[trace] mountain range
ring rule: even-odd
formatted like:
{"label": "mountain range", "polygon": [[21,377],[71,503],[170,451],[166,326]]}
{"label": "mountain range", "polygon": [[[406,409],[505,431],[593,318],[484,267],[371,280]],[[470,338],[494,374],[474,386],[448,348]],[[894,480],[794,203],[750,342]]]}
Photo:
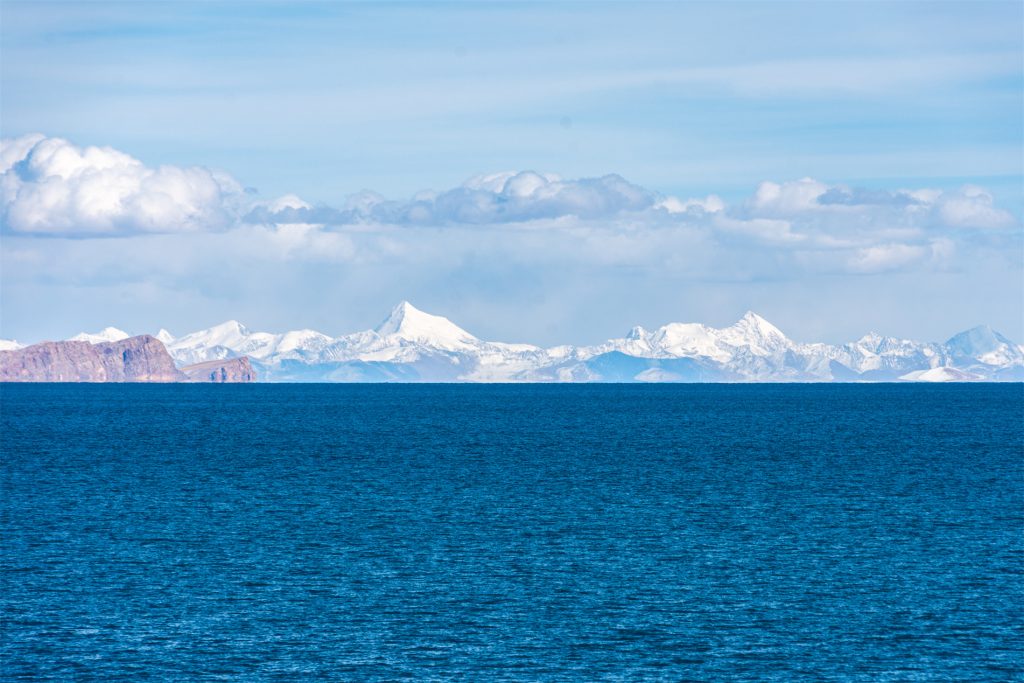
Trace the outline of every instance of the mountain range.
{"label": "mountain range", "polygon": [[[247,356],[263,381],[364,382],[573,382],[922,381],[1024,381],[1024,348],[985,325],[967,330],[942,343],[918,342],[871,333],[843,345],[795,342],[762,317],[750,311],[731,326],[718,329],[697,323],[671,323],[650,331],[636,326],[626,336],[597,345],[543,347],[480,340],[448,319],[424,312],[402,301],[376,329],[335,337],[307,329],[281,333],[253,332],[235,320],[177,337],[162,329],[156,334],[179,367],[212,361]],[[128,338],[128,333],[111,326],[97,333],[76,335],[72,340],[106,344]],[[0,349],[20,348],[17,342],[0,339]]]}

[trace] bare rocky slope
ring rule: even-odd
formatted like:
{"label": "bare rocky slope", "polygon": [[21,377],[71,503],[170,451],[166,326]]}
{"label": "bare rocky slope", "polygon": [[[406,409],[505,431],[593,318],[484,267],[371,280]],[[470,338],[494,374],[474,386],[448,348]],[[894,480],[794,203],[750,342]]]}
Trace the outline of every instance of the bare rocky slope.
{"label": "bare rocky slope", "polygon": [[246,358],[238,358],[186,367],[179,370],[162,342],[149,334],[111,342],[93,343],[85,341],[44,342],[16,350],[0,351],[0,382],[154,382],[158,383],[181,382],[254,382],[256,377]]}
{"label": "bare rocky slope", "polygon": [[183,367],[182,372],[187,376],[189,381],[198,382],[225,383],[243,383],[256,381],[256,374],[251,365],[248,357],[236,358],[203,362]]}

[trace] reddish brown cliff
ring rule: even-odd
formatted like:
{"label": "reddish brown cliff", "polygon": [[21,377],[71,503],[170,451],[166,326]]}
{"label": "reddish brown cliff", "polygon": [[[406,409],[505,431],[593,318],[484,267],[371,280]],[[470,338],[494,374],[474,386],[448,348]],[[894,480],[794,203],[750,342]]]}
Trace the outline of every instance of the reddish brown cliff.
{"label": "reddish brown cliff", "polygon": [[209,361],[183,367],[181,371],[187,376],[188,381],[197,382],[232,383],[243,383],[256,381],[256,373],[251,366],[248,356],[230,359]]}
{"label": "reddish brown cliff", "polygon": [[185,375],[175,368],[173,361],[162,343],[151,335],[142,335],[119,341],[95,344],[82,341],[45,342],[16,350],[0,352],[0,381],[13,382],[176,382],[186,380]]}

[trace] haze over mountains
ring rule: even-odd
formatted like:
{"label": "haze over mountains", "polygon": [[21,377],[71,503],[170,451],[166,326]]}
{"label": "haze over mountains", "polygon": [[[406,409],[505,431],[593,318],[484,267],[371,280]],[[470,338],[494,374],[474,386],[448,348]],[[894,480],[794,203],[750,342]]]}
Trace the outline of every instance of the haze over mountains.
{"label": "haze over mountains", "polygon": [[[424,312],[402,301],[376,329],[335,337],[307,329],[277,334],[251,331],[236,320],[177,337],[162,329],[154,336],[165,344],[177,366],[248,356],[263,381],[373,382],[464,381],[586,382],[590,381],[693,382],[792,381],[1019,381],[1024,379],[1024,348],[984,325],[961,333],[942,343],[917,342],[870,333],[848,344],[801,343],[789,339],[781,330],[751,311],[731,326],[719,329],[696,323],[670,323],[656,329],[633,328],[626,336],[593,346],[556,346],[551,348],[480,340],[448,319]],[[73,339],[103,344],[127,338],[128,333],[111,326],[97,333],[76,335]],[[0,341],[0,348],[18,347],[16,342]]]}

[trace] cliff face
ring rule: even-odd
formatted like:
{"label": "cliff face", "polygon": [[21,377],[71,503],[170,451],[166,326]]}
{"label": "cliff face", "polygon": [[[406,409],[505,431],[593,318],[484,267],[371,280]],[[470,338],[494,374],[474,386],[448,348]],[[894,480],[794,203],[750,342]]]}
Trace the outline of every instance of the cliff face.
{"label": "cliff face", "polygon": [[119,341],[93,344],[86,341],[45,342],[16,350],[0,351],[0,382],[255,382],[257,377],[247,357],[201,363],[178,370],[162,342],[148,334]]}
{"label": "cliff face", "polygon": [[186,380],[185,375],[177,369],[162,343],[150,335],[142,335],[115,342],[93,344],[83,341],[45,342],[13,351],[0,351],[0,381],[11,382],[176,382]]}
{"label": "cliff face", "polygon": [[248,356],[230,359],[209,361],[183,367],[180,371],[192,382],[239,383],[256,382],[256,374],[249,361]]}

